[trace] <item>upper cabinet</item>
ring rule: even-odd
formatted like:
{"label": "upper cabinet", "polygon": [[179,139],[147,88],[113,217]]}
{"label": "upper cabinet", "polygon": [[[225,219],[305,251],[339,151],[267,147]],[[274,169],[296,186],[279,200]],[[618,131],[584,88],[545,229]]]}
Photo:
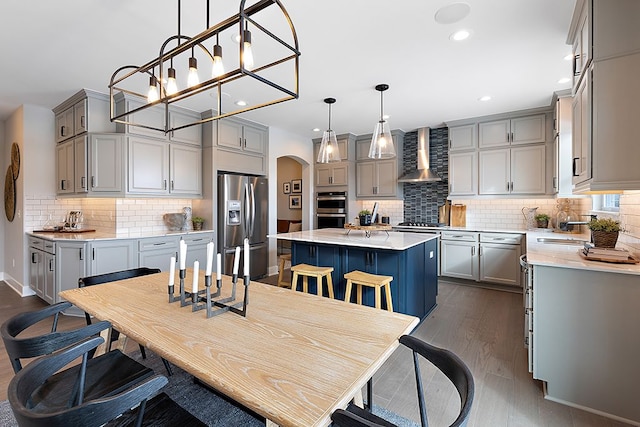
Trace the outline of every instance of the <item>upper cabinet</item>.
{"label": "upper cabinet", "polygon": [[640,156],[640,127],[636,124],[637,100],[640,96],[640,85],[637,78],[640,72],[640,26],[636,24],[640,15],[640,2],[633,0],[578,0],[569,31],[568,42],[573,46],[575,67],[573,108],[572,165],[574,193],[593,192],[611,192],[640,189],[640,170],[637,166],[637,160]]}
{"label": "upper cabinet", "polygon": [[391,132],[396,152],[396,157],[388,159],[372,159],[368,157],[372,134],[358,136],[355,142],[356,148],[356,197],[359,199],[399,199],[403,198],[402,187],[398,182],[399,171],[402,166],[404,132],[400,130],[392,130]]}
{"label": "upper cabinet", "polygon": [[537,143],[544,143],[546,140],[546,126],[544,113],[537,115],[487,122],[483,122],[479,123],[479,148],[487,148],[511,145]]}
{"label": "upper cabinet", "polygon": [[[356,136],[348,133],[344,134],[336,135],[341,158],[341,162],[321,163],[315,163],[315,185],[319,191],[333,191],[338,189],[350,193],[353,191],[353,178],[355,167],[354,162],[356,155]],[[321,138],[313,139],[314,147],[314,161],[317,161],[317,157],[320,148]]]}
{"label": "upper cabinet", "polygon": [[115,132],[116,128],[115,124],[111,123],[109,111],[109,99],[107,95],[85,89],[83,89],[53,109],[55,116],[55,139],[56,143],[60,143],[71,138],[82,134],[86,132]]}
{"label": "upper cabinet", "polygon": [[[341,161],[353,161],[354,157],[355,135],[351,134],[341,134],[336,136],[341,159]],[[320,148],[321,142],[321,138],[317,138],[313,140],[314,146],[314,160],[317,164],[317,160]]]}
{"label": "upper cabinet", "polygon": [[262,155],[266,155],[267,139],[267,133],[265,128],[236,119],[225,118],[218,121],[218,136],[217,143],[218,147],[223,147],[254,154]]}
{"label": "upper cabinet", "polygon": [[[258,175],[267,175],[268,127],[236,117],[220,119],[206,126],[212,130],[215,149],[214,156],[217,170],[222,171]],[[204,116],[211,115],[210,111]]]}
{"label": "upper cabinet", "polygon": [[449,150],[454,151],[469,150],[476,149],[478,145],[477,124],[473,123],[468,125],[449,127]]}

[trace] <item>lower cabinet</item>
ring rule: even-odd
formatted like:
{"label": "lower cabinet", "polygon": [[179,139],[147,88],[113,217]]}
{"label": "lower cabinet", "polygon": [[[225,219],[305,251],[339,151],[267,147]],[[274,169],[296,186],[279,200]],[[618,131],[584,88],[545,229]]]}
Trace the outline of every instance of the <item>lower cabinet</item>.
{"label": "lower cabinet", "polygon": [[30,259],[29,268],[29,286],[37,293],[35,294],[50,304],[54,302],[55,292],[55,243],[49,240],[34,238],[29,238],[29,255]]}
{"label": "lower cabinet", "polygon": [[[332,266],[334,269],[332,277],[336,299],[344,299],[346,283],[343,275],[355,269],[375,274],[392,276],[391,291],[394,311],[423,318],[435,307],[437,290],[437,266],[438,252],[437,238],[404,250],[389,250],[373,248],[316,244],[292,241],[292,265],[303,263],[319,266]],[[363,288],[363,304],[374,306],[373,289]],[[310,293],[315,293],[315,282],[312,287],[310,280]]]}
{"label": "lower cabinet", "polygon": [[[55,289],[56,289],[54,302],[59,302],[63,300],[57,295],[60,291],[78,288],[78,279],[88,275],[88,266],[86,242],[62,241],[57,241],[56,254],[56,266]],[[74,315],[80,315],[84,314],[78,309],[73,307],[67,312]]]}
{"label": "lower cabinet", "polygon": [[485,233],[446,231],[441,233],[441,275],[470,280],[516,286],[521,286],[521,274],[519,258],[522,253],[522,235],[518,233]]}
{"label": "lower cabinet", "polygon": [[136,240],[132,240],[114,239],[115,240],[94,241],[89,244],[90,256],[90,275],[96,275],[135,268],[137,267],[137,249]]}
{"label": "lower cabinet", "polygon": [[164,236],[160,237],[148,238],[138,240],[138,267],[158,268],[162,271],[167,271],[170,267],[170,258],[175,257],[176,261],[178,260],[179,236]]}

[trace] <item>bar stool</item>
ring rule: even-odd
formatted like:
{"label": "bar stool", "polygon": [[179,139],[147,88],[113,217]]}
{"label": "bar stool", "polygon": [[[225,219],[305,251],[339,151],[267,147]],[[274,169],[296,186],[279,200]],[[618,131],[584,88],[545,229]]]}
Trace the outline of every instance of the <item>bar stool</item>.
{"label": "bar stool", "polygon": [[319,267],[306,264],[300,264],[291,267],[292,275],[293,273],[292,282],[292,290],[297,290],[298,276],[302,276],[303,280],[303,292],[308,293],[308,278],[311,277],[316,278],[317,282],[317,295],[322,296],[322,291],[323,277],[326,277],[329,298],[334,298],[333,286],[331,273],[334,271],[334,267]]}
{"label": "bar stool", "polygon": [[291,264],[291,254],[282,254],[279,258],[279,269],[278,282],[278,286],[287,287],[291,287],[291,283],[288,282],[284,280],[284,274],[285,264],[287,261]]}
{"label": "bar stool", "polygon": [[386,309],[389,311],[393,311],[390,283],[392,282],[393,276],[376,275],[356,270],[344,274],[344,278],[347,279],[345,297],[345,301],[349,302],[351,297],[352,285],[356,285],[357,293],[357,303],[362,305],[362,286],[366,286],[375,288],[375,308],[381,308],[381,288],[385,288]]}

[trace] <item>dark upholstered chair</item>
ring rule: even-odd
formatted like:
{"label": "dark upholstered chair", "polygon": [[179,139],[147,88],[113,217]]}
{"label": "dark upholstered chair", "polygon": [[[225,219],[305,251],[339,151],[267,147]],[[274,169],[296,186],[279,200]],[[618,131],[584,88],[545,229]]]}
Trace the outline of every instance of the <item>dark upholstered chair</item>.
{"label": "dark upholstered chair", "polygon": [[[94,337],[32,362],[13,377],[8,388],[8,400],[20,427],[54,427],[71,426],[98,427],[110,421],[134,407],[139,406],[135,409],[136,425],[140,425],[143,418],[146,400],[158,392],[167,382],[166,377],[153,375],[108,396],[99,396],[94,399],[83,393],[83,379],[92,368],[89,366],[88,353],[105,341],[102,337]],[[46,388],[50,381],[57,376],[57,372],[80,357],[83,357],[78,374],[80,383],[72,399],[68,404],[58,408],[52,408],[41,405],[40,397],[42,388]]]}
{"label": "dark upholstered chair", "polygon": [[[161,269],[153,268],[142,267],[138,268],[108,273],[80,278],[77,285],[81,288],[83,287],[97,285],[115,281],[153,274],[160,273]],[[111,339],[107,347],[110,351],[111,344],[119,338],[119,332],[114,329],[111,334]],[[162,360],[169,376],[172,376],[172,370],[170,365],[164,358]],[[146,352],[144,346],[139,345],[140,351],[143,359],[146,359]],[[91,316],[85,312],[85,316],[87,325],[91,325]]]}
{"label": "dark upholstered chair", "polygon": [[[90,399],[112,395],[151,376],[153,371],[117,350],[114,350],[88,360],[85,368],[78,365],[72,367],[53,376],[39,388],[33,402],[38,402],[38,406],[49,410],[64,407],[80,393],[79,384],[83,384],[85,398]],[[21,359],[39,357],[66,348],[83,340],[96,335],[112,325],[108,322],[100,322],[79,329],[64,331],[57,331],[57,317],[60,312],[71,307],[71,302],[62,302],[37,311],[21,313],[7,320],[0,328],[0,332],[15,373],[22,371]],[[52,332],[43,335],[23,337],[19,335],[31,326],[53,315],[54,318]],[[86,368],[86,372],[81,382],[80,374]]]}
{"label": "dark upholstered chair", "polygon": [[[400,338],[400,343],[411,349],[413,353],[418,398],[422,427],[428,426],[423,387],[419,365],[420,357],[425,358],[441,371],[453,384],[456,388],[460,397],[461,407],[459,414],[450,427],[466,426],[469,417],[474,396],[474,382],[471,372],[461,359],[450,351],[433,346],[413,336],[406,335]],[[340,409],[335,411],[331,417],[336,427],[373,427],[380,426],[393,427],[394,425],[364,409],[351,404],[346,410]]]}

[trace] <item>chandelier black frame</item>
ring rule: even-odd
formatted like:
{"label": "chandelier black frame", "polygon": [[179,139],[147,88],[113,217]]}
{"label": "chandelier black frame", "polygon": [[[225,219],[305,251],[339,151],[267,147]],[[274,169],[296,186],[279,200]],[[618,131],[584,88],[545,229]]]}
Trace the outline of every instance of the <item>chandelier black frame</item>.
{"label": "chandelier black frame", "polygon": [[[208,28],[194,37],[180,35],[180,0],[178,0],[178,34],[168,38],[163,43],[158,57],[141,66],[127,65],[119,68],[112,75],[109,86],[111,121],[132,126],[137,126],[167,133],[272,105],[299,98],[299,58],[300,54],[297,33],[290,17],[280,0],[261,0],[250,6],[245,8],[246,0],[241,0],[238,13]],[[188,50],[199,49],[204,51],[213,63],[214,54],[205,47],[207,42],[217,45],[218,34],[234,26],[238,26],[240,37],[239,47],[240,51],[238,66],[218,77],[213,77],[193,86],[185,88],[173,94],[168,94],[163,83],[168,76],[166,63],[171,64],[174,57]],[[281,92],[283,96],[278,98],[226,112],[222,112],[222,89],[224,85],[239,79],[247,77],[252,78]],[[169,118],[169,105],[211,89],[217,89],[216,109],[211,117],[172,127]],[[246,68],[243,59],[244,55],[245,41],[250,42],[250,33],[246,32],[248,22],[292,53],[250,70]],[[291,32],[293,44],[288,43],[252,19],[252,15],[272,6],[277,6],[285,18]],[[147,102],[147,95],[124,87],[132,78],[139,78],[139,72],[150,78],[156,78],[155,70],[159,70],[159,100]],[[266,78],[258,73],[293,60],[294,61],[293,89],[289,89]],[[129,116],[137,112],[160,104],[164,104],[164,129],[148,124],[130,121]],[[143,101],[143,105],[117,112],[114,96],[120,92],[138,97]],[[166,53],[165,49],[172,41],[177,41],[177,46]],[[209,14],[209,0],[207,0],[207,18]]]}

